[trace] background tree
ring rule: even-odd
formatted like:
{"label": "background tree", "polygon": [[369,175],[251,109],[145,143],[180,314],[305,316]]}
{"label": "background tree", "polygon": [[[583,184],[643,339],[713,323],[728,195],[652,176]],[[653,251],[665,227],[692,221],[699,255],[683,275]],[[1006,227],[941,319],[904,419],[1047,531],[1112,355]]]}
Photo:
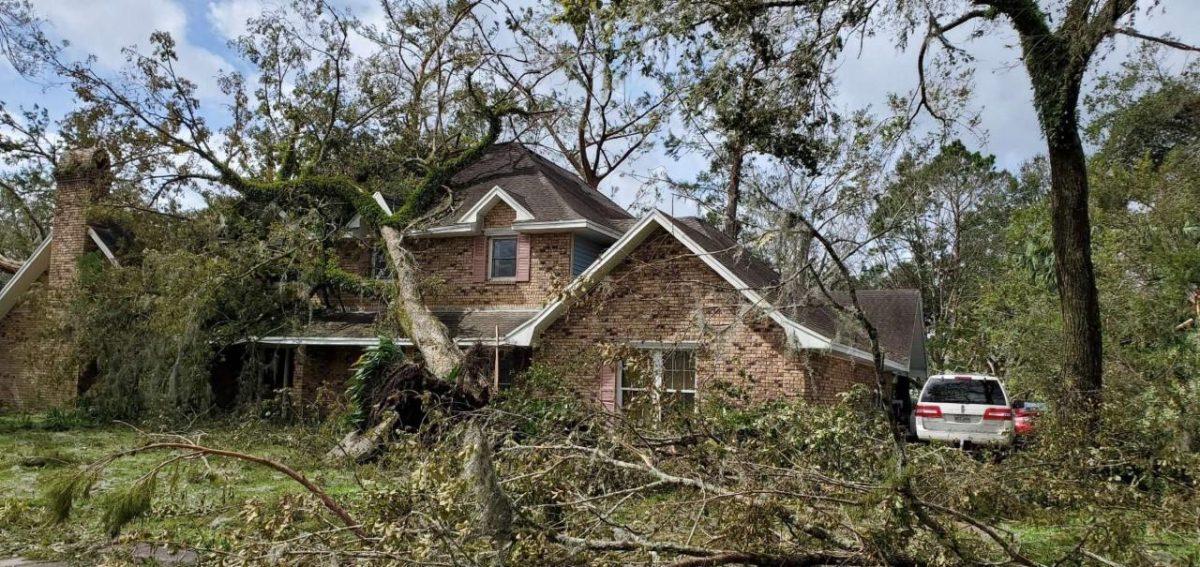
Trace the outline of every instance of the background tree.
{"label": "background tree", "polygon": [[741,233],[745,189],[756,156],[769,159],[768,169],[776,163],[792,169],[802,168],[812,175],[828,149],[819,144],[825,128],[836,129],[840,118],[827,103],[831,88],[831,77],[820,70],[820,33],[797,23],[789,14],[767,13],[755,19],[753,25],[731,25],[693,42],[682,42],[682,53],[666,52],[657,67],[675,67],[674,71],[660,73],[660,81],[669,91],[681,93],[677,119],[682,127],[665,140],[670,157],[700,157],[708,162],[709,169],[690,180],[670,180],[674,190],[700,202],[717,213],[723,231],[736,241]]}
{"label": "background tree", "polygon": [[[1053,249],[1063,325],[1063,374],[1068,386],[1062,394],[1061,410],[1083,412],[1085,422],[1096,424],[1103,383],[1103,349],[1099,298],[1091,253],[1091,220],[1088,208],[1089,184],[1086,155],[1080,136],[1079,105],[1086,75],[1093,58],[1104,41],[1118,33],[1191,49],[1170,39],[1149,37],[1125,25],[1139,3],[1135,0],[1073,0],[1059,4],[1040,3],[1035,0],[975,0],[960,12],[946,15],[954,5],[913,2],[911,14],[929,13],[928,28],[917,63],[924,80],[924,59],[929,46],[936,42],[955,50],[946,34],[970,22],[980,22],[993,27],[1003,20],[1020,38],[1022,61],[1032,82],[1034,106],[1046,143],[1050,171],[1051,221]],[[923,95],[921,104],[935,116],[939,113]]]}
{"label": "background tree", "polygon": [[993,267],[1006,251],[999,243],[1013,206],[1022,205],[1016,192],[1017,184],[1010,174],[996,169],[994,158],[969,151],[959,140],[942,147],[931,159],[907,154],[897,166],[894,179],[884,192],[870,220],[882,236],[876,248],[882,258],[879,266],[883,287],[916,288],[922,291],[923,305],[930,336],[930,360],[938,369],[952,369],[965,362],[954,358],[963,330],[959,314],[975,302],[994,274]]}
{"label": "background tree", "polygon": [[501,1],[506,14],[504,25],[513,36],[511,47],[498,46],[493,33],[482,34],[496,56],[490,60],[495,67],[497,76],[516,92],[527,107],[541,110],[530,117],[532,132],[522,137],[551,149],[563,158],[587,185],[595,189],[624,164],[649,150],[654,143],[653,138],[670,110],[673,94],[670,90],[655,90],[648,71],[637,63],[639,46],[634,34],[622,23],[602,18],[602,10],[588,2],[515,8]]}

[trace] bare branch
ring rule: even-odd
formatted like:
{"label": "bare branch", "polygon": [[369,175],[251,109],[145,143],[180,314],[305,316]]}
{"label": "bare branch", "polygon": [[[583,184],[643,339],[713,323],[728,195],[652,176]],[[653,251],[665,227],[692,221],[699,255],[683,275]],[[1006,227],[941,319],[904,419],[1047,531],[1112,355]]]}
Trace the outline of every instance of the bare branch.
{"label": "bare branch", "polygon": [[0,256],[0,271],[2,271],[15,274],[23,266],[24,262],[15,260],[2,256]]}
{"label": "bare branch", "polygon": [[1167,46],[1175,49],[1200,52],[1200,46],[1191,45],[1167,37],[1153,36],[1141,33],[1135,29],[1127,27],[1118,27],[1113,29],[1111,33],[1124,35]]}
{"label": "bare branch", "polygon": [[0,188],[4,189],[16,203],[28,220],[35,228],[40,238],[45,238],[47,234],[46,228],[33,211],[29,204],[21,194],[10,184],[0,179]]}
{"label": "bare branch", "polygon": [[267,458],[238,452],[202,446],[189,441],[178,442],[157,442],[121,452],[110,456],[92,465],[91,469],[101,468],[119,458],[157,450],[181,450],[190,452],[193,456],[209,455],[226,457],[262,465],[281,473],[300,484],[321,501],[324,506],[341,520],[360,540],[369,541],[370,537],[360,523],[355,520],[348,512],[322,489],[302,474],[283,464]]}

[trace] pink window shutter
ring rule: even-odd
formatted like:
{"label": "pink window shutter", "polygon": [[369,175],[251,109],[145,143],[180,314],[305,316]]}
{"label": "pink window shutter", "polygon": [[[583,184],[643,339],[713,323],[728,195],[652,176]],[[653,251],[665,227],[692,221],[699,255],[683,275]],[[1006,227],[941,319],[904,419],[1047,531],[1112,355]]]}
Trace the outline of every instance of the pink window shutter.
{"label": "pink window shutter", "polygon": [[475,282],[482,282],[486,281],[488,272],[488,238],[485,236],[477,236],[474,240],[472,248],[472,280]]}
{"label": "pink window shutter", "polygon": [[525,234],[519,234],[517,238],[516,282],[526,282],[530,281],[531,254],[531,240],[529,235]]}
{"label": "pink window shutter", "polygon": [[597,376],[598,389],[596,393],[597,399],[604,408],[609,411],[616,411],[617,368],[615,363],[609,363],[601,366],[598,371]]}

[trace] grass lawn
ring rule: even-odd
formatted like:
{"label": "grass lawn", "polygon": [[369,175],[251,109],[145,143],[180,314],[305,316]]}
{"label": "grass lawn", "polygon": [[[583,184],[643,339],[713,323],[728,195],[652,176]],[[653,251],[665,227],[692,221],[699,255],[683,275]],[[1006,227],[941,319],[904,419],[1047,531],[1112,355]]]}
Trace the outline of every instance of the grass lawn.
{"label": "grass lawn", "polygon": [[[28,418],[0,418],[0,557],[19,556],[93,565],[102,559],[122,564],[134,542],[161,542],[220,552],[229,546],[225,533],[232,526],[243,524],[248,508],[272,511],[307,493],[297,483],[263,466],[229,459],[208,458],[208,466],[198,462],[164,470],[159,476],[151,514],[126,526],[115,540],[104,531],[98,496],[78,499],[68,522],[54,524],[42,498],[42,484],[49,475],[63,474],[112,453],[147,443],[150,438],[130,427],[119,424],[54,431]],[[188,436],[207,446],[238,450],[275,459],[305,474],[337,499],[353,500],[360,483],[378,475],[376,467],[329,467],[319,459],[330,446],[335,434],[312,427],[232,423],[189,431]],[[101,495],[112,488],[126,486],[172,454],[167,452],[141,454],[118,460],[103,476],[93,492]],[[328,528],[331,518],[310,517],[314,529]]]}

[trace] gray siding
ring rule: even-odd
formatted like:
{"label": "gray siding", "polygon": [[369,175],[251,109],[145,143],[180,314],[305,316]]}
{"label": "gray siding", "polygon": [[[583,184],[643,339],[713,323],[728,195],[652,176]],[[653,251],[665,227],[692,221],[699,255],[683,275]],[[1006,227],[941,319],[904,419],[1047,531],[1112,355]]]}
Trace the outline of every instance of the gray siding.
{"label": "gray siding", "polygon": [[572,255],[572,275],[577,276],[584,272],[604,251],[606,247],[598,242],[576,235],[573,240]]}

